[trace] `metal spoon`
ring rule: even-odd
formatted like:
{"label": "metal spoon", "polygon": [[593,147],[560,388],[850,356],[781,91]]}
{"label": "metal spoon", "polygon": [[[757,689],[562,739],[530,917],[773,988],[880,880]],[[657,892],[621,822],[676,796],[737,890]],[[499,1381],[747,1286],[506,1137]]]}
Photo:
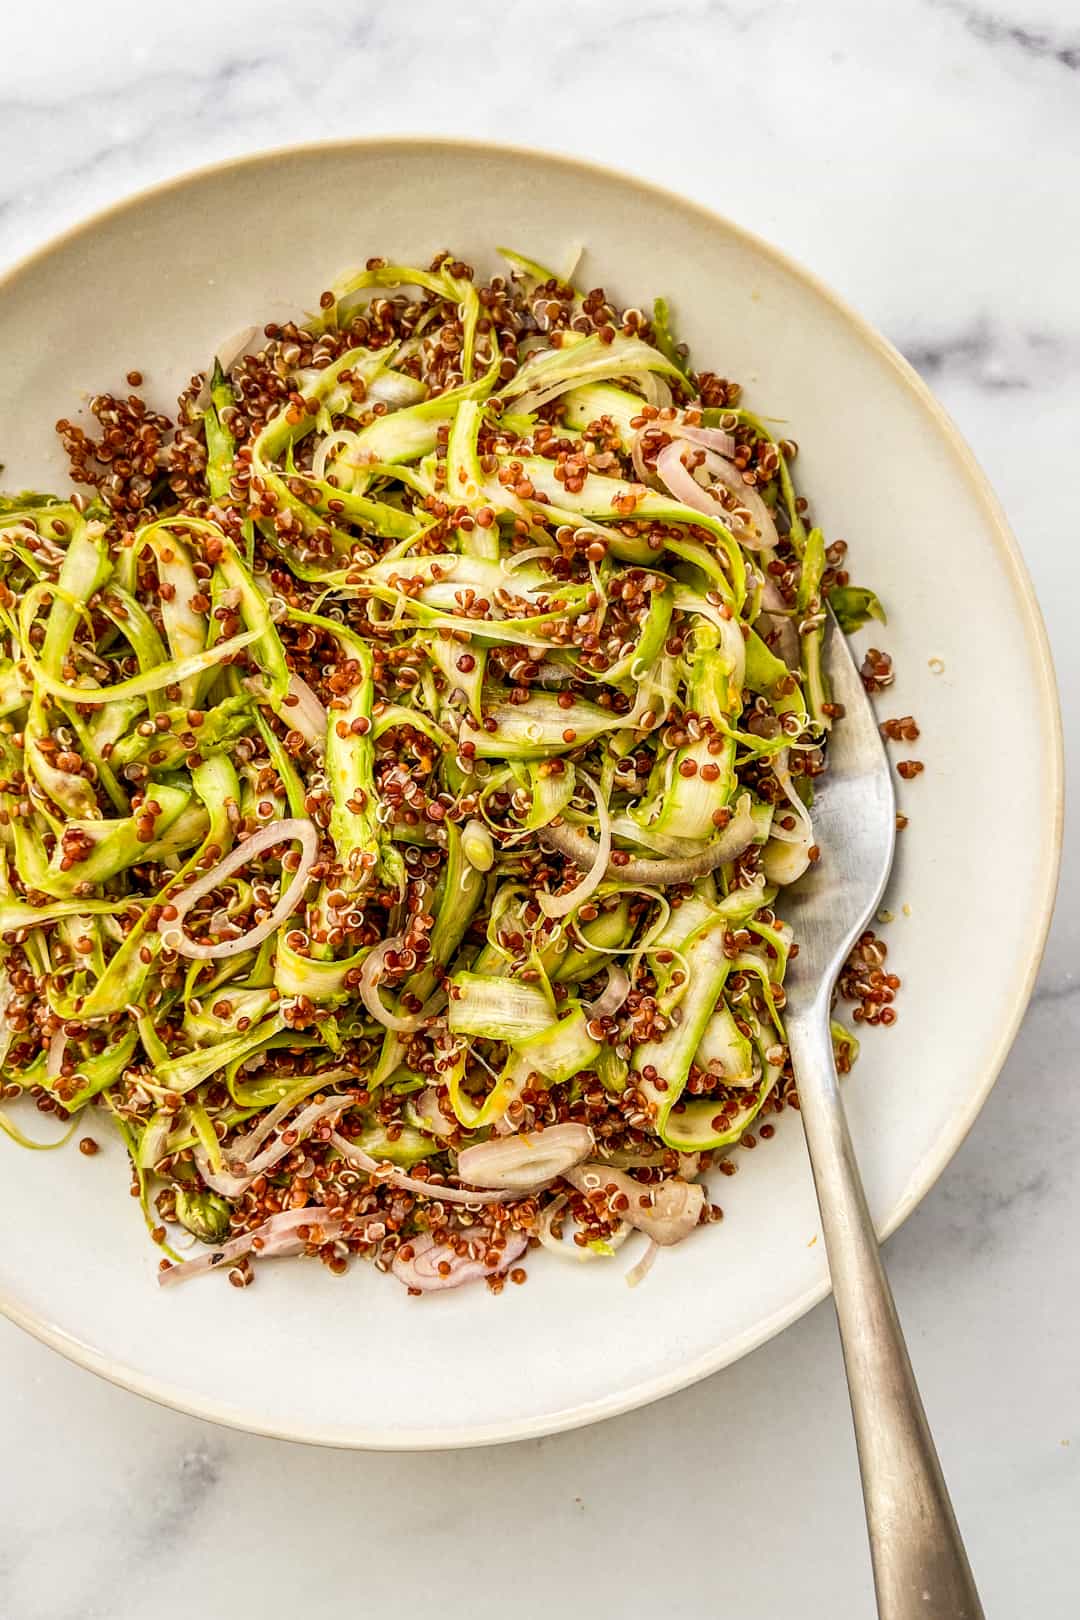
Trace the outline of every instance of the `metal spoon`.
{"label": "metal spoon", "polygon": [[895,803],[890,770],[875,716],[846,642],[829,612],[825,633],[824,663],[835,700],[847,711],[829,738],[829,771],[821,778],[813,808],[815,831],[823,855],[785,899],[785,912],[801,948],[788,973],[785,1020],[823,1228],[852,1407],[880,1620],[983,1620],[981,1606],[918,1389],[878,1247],[840,1097],[829,1026],[832,990],[844,961],[880,903],[894,855]]}

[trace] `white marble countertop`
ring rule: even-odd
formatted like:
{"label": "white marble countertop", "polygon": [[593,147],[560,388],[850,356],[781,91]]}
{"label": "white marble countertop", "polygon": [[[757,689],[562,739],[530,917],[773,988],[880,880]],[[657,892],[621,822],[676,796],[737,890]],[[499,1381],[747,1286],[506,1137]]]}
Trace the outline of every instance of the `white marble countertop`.
{"label": "white marble countertop", "polygon": [[[1080,380],[1080,21],[1071,0],[895,0],[888,8],[844,0],[550,0],[545,8],[349,0],[192,0],[170,7],[49,0],[5,13],[0,265],[124,192],[206,161],[292,140],[381,132],[460,133],[579,152],[672,184],[774,239],[830,282],[900,344],[954,414],[1004,499],[1036,581],[1057,655],[1068,740],[1080,740],[1080,640],[1074,623],[1080,569],[1069,485],[1076,458]],[[122,1620],[365,1611],[438,1597],[440,1613],[485,1620],[505,1612],[845,1620],[873,1612],[857,1475],[831,1307],[825,1304],[772,1344],[702,1386],[598,1428],[497,1450],[412,1457],[325,1453],[226,1432],[110,1388],[0,1321],[0,1612],[12,1620]],[[888,1249],[888,1264],[989,1615],[1071,1620],[1080,1606],[1080,1300],[1074,1251],[1080,1213],[1075,1072],[1080,1010],[1076,971],[1080,862],[1067,850],[1058,916],[1033,1004],[1000,1083],[957,1160]]]}

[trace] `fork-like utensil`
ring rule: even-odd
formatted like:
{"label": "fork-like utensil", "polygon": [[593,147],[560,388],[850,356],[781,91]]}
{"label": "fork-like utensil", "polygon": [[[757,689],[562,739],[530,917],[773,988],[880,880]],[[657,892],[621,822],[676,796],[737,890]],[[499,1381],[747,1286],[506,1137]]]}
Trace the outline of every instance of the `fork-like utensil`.
{"label": "fork-like utensil", "polygon": [[825,631],[824,663],[835,701],[846,711],[829,738],[829,769],[819,782],[813,808],[815,836],[823,854],[785,899],[784,912],[801,947],[788,972],[785,1020],[824,1234],[853,1414],[879,1614],[885,1620],[982,1620],[983,1613],[923,1407],[879,1251],[841,1101],[830,1033],[830,1003],[837,976],[853,945],[875,915],[889,875],[895,845],[895,802],[890,769],[873,711],[845,639],[829,613]]}

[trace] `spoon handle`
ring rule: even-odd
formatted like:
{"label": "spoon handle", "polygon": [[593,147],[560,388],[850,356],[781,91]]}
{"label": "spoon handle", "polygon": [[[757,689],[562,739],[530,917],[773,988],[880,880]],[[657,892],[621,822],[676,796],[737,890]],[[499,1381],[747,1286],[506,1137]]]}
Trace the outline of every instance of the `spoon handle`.
{"label": "spoon handle", "polygon": [[921,1399],[877,1243],[840,1096],[829,1028],[827,999],[821,999],[788,1020],[787,1031],[826,1245],[855,1429],[880,1620],[985,1620]]}

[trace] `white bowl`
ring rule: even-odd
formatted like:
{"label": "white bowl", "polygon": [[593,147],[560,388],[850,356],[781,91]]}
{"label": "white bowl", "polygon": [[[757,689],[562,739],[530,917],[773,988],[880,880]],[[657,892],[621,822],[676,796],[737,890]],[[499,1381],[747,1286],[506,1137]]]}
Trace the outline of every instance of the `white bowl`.
{"label": "white bowl", "polygon": [[[895,1028],[871,1033],[845,1095],[876,1224],[887,1234],[911,1212],[956,1151],[992,1086],[1028,1001],[1050,917],[1059,853],[1062,795],[1059,721],[1050,655],[1026,570],[992,492],[950,421],[895,350],[808,274],[763,242],[687,201],[617,174],[562,158],[448,141],[374,139],[266,155],[201,172],[137,197],[61,238],[0,282],[0,353],[4,486],[67,487],[51,424],[138,366],[161,408],[235,331],[311,307],[332,276],[375,253],[420,263],[445,246],[489,271],[501,243],[558,266],[583,241],[582,283],[644,305],[665,294],[697,361],[743,383],[750,408],[786,420],[801,449],[795,471],[829,537],[849,539],[856,578],[877,588],[891,616],[870,638],[893,652],[899,675],[880,712],[917,716],[925,774],[899,792],[909,819],[888,899],[890,962],[904,979]],[[716,1181],[727,1219],[662,1256],[644,1285],[628,1289],[621,1264],[576,1267],[530,1255],[528,1285],[494,1298],[481,1288],[418,1300],[362,1264],[338,1281],[317,1264],[265,1265],[250,1292],[214,1280],[163,1294],[118,1143],[89,1160],[73,1150],[39,1156],[0,1142],[0,1309],[69,1357],[138,1392],[209,1418],[273,1435],[344,1446],[423,1448],[508,1440],[578,1425],[657,1398],[726,1365],[796,1319],[827,1292],[825,1259],[798,1117],[787,1111],[773,1141],[737,1154],[739,1176]]]}

